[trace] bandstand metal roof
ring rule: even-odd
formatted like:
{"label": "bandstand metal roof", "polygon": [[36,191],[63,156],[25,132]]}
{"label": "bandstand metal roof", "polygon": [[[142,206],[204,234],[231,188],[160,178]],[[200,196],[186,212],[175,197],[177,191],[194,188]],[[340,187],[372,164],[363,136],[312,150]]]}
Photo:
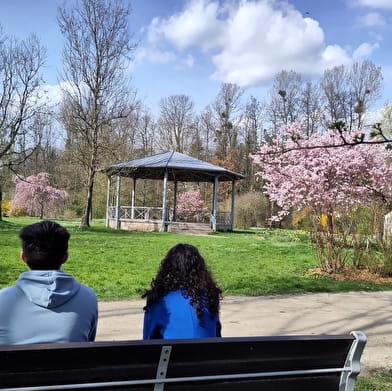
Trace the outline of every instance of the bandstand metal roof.
{"label": "bandstand metal roof", "polygon": [[167,169],[168,180],[172,181],[195,182],[214,182],[216,176],[219,181],[230,181],[244,179],[243,175],[197,159],[175,151],[169,151],[157,154],[111,165],[101,171],[110,176],[118,175],[124,177],[130,177],[134,179],[163,179]]}

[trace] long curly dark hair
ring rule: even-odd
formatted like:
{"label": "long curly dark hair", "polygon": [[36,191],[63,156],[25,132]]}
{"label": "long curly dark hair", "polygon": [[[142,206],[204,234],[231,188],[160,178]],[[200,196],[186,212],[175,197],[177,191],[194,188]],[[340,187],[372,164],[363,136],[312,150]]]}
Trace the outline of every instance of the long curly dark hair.
{"label": "long curly dark hair", "polygon": [[198,318],[201,323],[203,304],[207,306],[212,317],[213,315],[219,314],[220,304],[222,297],[222,292],[213,279],[211,274],[203,258],[196,247],[188,244],[177,244],[169,250],[165,257],[161,262],[156,276],[151,282],[151,288],[145,291],[141,298],[146,298],[146,303],[145,310],[164,296],[171,291],[180,290],[185,298],[190,298],[190,303],[195,309]]}

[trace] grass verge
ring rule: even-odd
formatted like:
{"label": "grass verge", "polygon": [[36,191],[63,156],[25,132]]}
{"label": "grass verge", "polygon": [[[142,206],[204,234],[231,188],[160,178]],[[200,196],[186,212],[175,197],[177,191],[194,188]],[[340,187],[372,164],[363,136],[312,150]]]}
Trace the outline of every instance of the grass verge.
{"label": "grass verge", "polygon": [[[337,281],[329,276],[307,273],[309,269],[317,267],[317,263],[305,234],[287,231],[237,231],[230,233],[218,233],[206,236],[200,236],[153,232],[131,232],[106,229],[102,221],[95,221],[89,229],[80,229],[78,221],[58,221],[69,229],[71,236],[69,247],[69,259],[62,269],[72,274],[81,282],[93,288],[100,300],[110,300],[138,298],[149,285],[161,260],[170,247],[181,242],[189,243],[198,247],[225,295],[257,295],[315,292],[368,291],[392,290],[392,283],[378,283],[362,281]],[[18,233],[21,227],[38,220],[26,218],[8,218],[0,224],[0,287],[11,285],[22,271],[26,270],[24,264],[19,261],[20,244]]]}
{"label": "grass verge", "polygon": [[374,371],[370,372],[365,375],[360,374],[356,382],[355,391],[392,391],[392,370],[387,371]]}
{"label": "grass verge", "polygon": [[[197,246],[204,257],[225,295],[258,295],[315,292],[362,291],[392,290],[392,283],[381,284],[359,281],[337,281],[328,276],[306,273],[310,269],[318,266],[306,236],[302,233],[276,230],[238,231],[231,233],[219,233],[207,236],[195,236],[166,233],[141,233],[111,230],[104,227],[103,221],[94,221],[91,228],[81,229],[78,221],[57,221],[68,228],[71,234],[69,253],[69,260],[64,266],[64,271],[71,273],[81,282],[93,288],[100,300],[113,300],[138,298],[147,287],[155,274],[160,261],[171,246],[184,241]],[[26,270],[25,265],[19,260],[20,244],[18,233],[20,228],[38,220],[29,218],[5,218],[0,224],[0,288],[13,284],[20,273]],[[356,385],[356,391],[388,391],[392,389],[392,371],[378,371],[360,375]]]}

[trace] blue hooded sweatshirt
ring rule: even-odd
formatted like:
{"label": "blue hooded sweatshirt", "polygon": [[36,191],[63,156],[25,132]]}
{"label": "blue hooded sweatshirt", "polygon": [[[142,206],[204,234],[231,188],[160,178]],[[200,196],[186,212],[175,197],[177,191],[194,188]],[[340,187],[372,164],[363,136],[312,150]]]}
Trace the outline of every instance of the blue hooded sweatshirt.
{"label": "blue hooded sweatshirt", "polygon": [[201,324],[197,317],[195,309],[190,305],[190,298],[185,297],[179,289],[168,293],[146,309],[144,316],[143,335],[143,339],[168,339],[173,338],[177,339],[186,338],[196,338],[221,337],[221,323],[217,314],[212,316],[206,306],[202,307],[203,315]]}
{"label": "blue hooded sweatshirt", "polygon": [[98,309],[97,300],[93,290],[77,282],[74,277],[59,270],[30,270],[21,274],[14,285],[0,290],[0,345],[59,342],[70,342],[91,341],[95,339],[98,315]]}

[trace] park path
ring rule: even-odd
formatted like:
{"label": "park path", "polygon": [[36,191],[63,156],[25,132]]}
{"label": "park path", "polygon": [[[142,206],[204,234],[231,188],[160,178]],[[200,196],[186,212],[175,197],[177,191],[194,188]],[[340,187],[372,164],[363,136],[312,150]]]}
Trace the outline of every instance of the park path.
{"label": "park path", "polygon": [[[328,334],[339,334],[357,330],[363,331],[367,336],[368,340],[361,361],[363,371],[376,368],[392,369],[392,291],[385,292],[365,292],[327,293],[250,297],[240,296],[224,298],[221,306],[222,336],[226,337],[241,336],[274,335]],[[144,301],[140,300],[100,302],[99,307],[100,314],[97,335],[97,340],[134,340],[140,339],[142,334],[143,312]]]}

